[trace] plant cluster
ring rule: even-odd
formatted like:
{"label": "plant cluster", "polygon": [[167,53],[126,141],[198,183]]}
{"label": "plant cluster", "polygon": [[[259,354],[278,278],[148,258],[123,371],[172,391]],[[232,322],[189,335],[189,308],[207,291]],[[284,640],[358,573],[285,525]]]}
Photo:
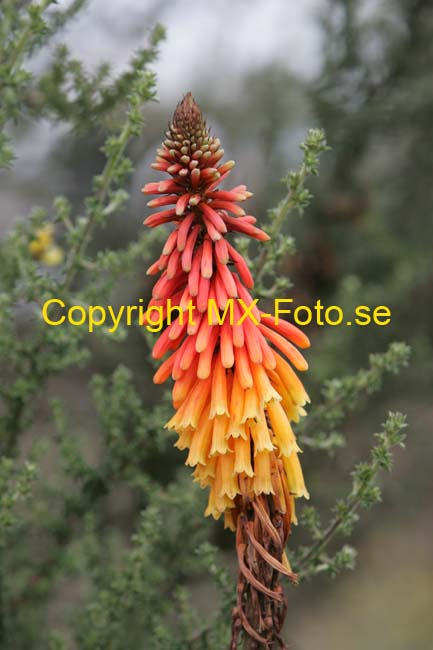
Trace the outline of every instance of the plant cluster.
{"label": "plant cluster", "polygon": [[[149,404],[139,378],[122,364],[111,373],[93,372],[88,386],[93,408],[88,427],[77,423],[73,405],[56,394],[56,380],[66,371],[92,367],[92,345],[80,328],[48,328],[40,318],[41,305],[49,298],[61,296],[68,303],[108,300],[111,292],[129,272],[151,261],[153,244],[163,239],[159,234],[142,233],[125,248],[95,251],[93,246],[100,228],[110,220],[118,219],[128,199],[128,180],[134,167],[127,148],[144,130],[143,108],[156,97],[156,79],[150,68],[164,34],[161,26],[154,29],[145,48],[135,55],[128,70],[113,80],[105,63],[92,75],[60,45],[46,69],[36,77],[27,70],[30,57],[47,44],[82,7],[83,0],[74,0],[66,11],[56,7],[54,0],[35,3],[4,0],[0,8],[0,162],[5,174],[13,174],[15,133],[24,122],[44,117],[81,132],[97,125],[106,131],[103,169],[94,177],[92,193],[77,207],[65,196],[54,197],[51,211],[36,208],[28,217],[15,223],[0,244],[0,649],[21,650],[32,648],[99,650],[145,647],[151,650],[219,650],[229,641],[234,582],[212,537],[214,530],[202,516],[205,495],[172,460],[173,436],[162,428],[171,411],[167,394],[160,392],[157,406]],[[312,506],[301,510],[300,520],[311,534],[311,542],[292,552],[290,559],[301,577],[353,567],[356,552],[346,544],[329,554],[328,545],[337,534],[348,536],[362,509],[380,500],[377,478],[381,469],[390,470],[393,448],[404,443],[405,416],[394,412],[387,416],[369,458],[355,467],[349,495],[340,497],[326,525]],[[336,453],[344,441],[344,423],[348,414],[363,405],[367,396],[380,388],[386,375],[399,372],[408,362],[409,350],[403,343],[393,343],[385,353],[372,355],[369,367],[349,376],[328,380],[299,430],[301,445],[319,454]],[[279,264],[293,251],[293,240],[281,233],[281,226],[292,212],[306,210],[312,198],[306,184],[318,169],[319,155],[327,149],[323,132],[314,129],[307,134],[300,168],[286,176],[287,194],[260,224],[272,237],[258,257],[244,242],[240,249],[252,268],[260,295],[270,296],[283,287],[278,277]],[[191,579],[210,574],[221,596],[215,614],[206,622],[196,614],[189,593]],[[126,521],[122,527],[113,522],[113,504],[120,490],[127,494]],[[126,333],[121,329],[114,335],[99,327],[102,346],[122,345]],[[35,437],[32,427],[36,411],[49,408],[44,432]],[[89,453],[89,441],[98,447],[97,455]],[[53,247],[63,250],[62,254],[50,258]],[[60,598],[65,607],[55,609]]]}

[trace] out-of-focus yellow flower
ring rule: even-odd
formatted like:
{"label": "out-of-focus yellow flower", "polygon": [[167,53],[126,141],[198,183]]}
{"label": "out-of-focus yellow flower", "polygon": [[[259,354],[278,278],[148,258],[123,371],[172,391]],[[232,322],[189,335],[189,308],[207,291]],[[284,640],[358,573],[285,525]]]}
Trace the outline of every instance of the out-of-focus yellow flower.
{"label": "out-of-focus yellow flower", "polygon": [[56,266],[62,264],[64,257],[64,252],[62,248],[55,243],[54,236],[54,228],[52,224],[47,224],[36,231],[35,238],[29,243],[29,250],[33,258],[49,266]]}

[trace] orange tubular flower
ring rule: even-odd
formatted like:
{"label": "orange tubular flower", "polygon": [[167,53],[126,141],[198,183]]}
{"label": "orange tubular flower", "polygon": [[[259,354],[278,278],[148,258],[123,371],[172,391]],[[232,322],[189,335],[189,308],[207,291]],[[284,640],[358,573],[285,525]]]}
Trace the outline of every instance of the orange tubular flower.
{"label": "orange tubular flower", "polygon": [[[233,614],[232,648],[236,648],[239,631],[243,631],[253,647],[285,647],[280,635],[287,603],[278,581],[281,573],[296,581],[283,550],[295,517],[294,498],[308,497],[298,457],[299,449],[290,422],[298,420],[309,397],[291,366],[303,372],[308,364],[296,347],[309,347],[308,338],[297,328],[285,321],[277,321],[259,310],[250,294],[254,281],[245,261],[228,240],[230,233],[242,233],[263,242],[270,237],[255,225],[257,219],[246,214],[238,204],[252,196],[243,184],[226,191],[219,188],[234,165],[233,161],[221,163],[224,152],[219,140],[211,135],[199,108],[189,92],[178,106],[152,168],[169,174],[170,179],[146,184],[142,192],[158,196],[147,204],[152,208],[161,208],[143,222],[150,227],[174,223],[160,257],[148,270],[148,274],[161,274],[154,286],[150,306],[163,306],[164,314],[178,306],[177,317],[170,320],[153,348],[153,355],[157,360],[168,354],[154,376],[155,383],[162,383],[172,376],[174,415],[166,426],[178,432],[177,448],[190,450],[185,463],[195,468],[193,475],[202,487],[209,487],[209,501],[205,514],[218,518],[224,514],[225,525],[235,531],[239,568],[238,599]],[[234,323],[223,317],[230,298],[234,300]],[[185,312],[189,304],[192,320]]]}

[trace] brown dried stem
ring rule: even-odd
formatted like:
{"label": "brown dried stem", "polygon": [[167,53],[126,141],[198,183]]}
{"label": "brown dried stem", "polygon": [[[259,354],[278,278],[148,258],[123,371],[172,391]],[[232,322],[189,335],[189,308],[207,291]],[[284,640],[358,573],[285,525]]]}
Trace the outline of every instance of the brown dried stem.
{"label": "brown dried stem", "polygon": [[[280,576],[285,574],[292,582],[297,583],[297,576],[288,569],[283,562],[284,549],[290,530],[291,515],[289,498],[283,504],[275,494],[250,497],[240,496],[237,503],[236,524],[236,544],[239,567],[237,591],[237,602],[233,612],[232,635],[230,650],[236,650],[242,637],[244,650],[288,650],[281,635],[287,610],[287,602],[280,581]],[[285,483],[282,465],[275,458],[276,480]]]}

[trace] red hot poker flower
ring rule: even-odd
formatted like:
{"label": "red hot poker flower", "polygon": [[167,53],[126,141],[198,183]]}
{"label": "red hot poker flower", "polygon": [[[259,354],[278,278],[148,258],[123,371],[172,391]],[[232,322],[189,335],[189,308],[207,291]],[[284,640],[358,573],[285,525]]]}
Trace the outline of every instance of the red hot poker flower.
{"label": "red hot poker flower", "polygon": [[[195,468],[193,475],[202,487],[209,487],[209,501],[205,514],[218,518],[223,514],[226,526],[236,531],[239,572],[238,598],[233,617],[232,648],[236,648],[239,629],[254,643],[284,645],[280,635],[287,605],[277,579],[281,573],[296,581],[283,550],[295,517],[294,498],[303,496],[308,498],[298,457],[300,450],[290,423],[298,421],[308,397],[292,366],[301,371],[307,370],[307,363],[297,348],[309,347],[308,337],[290,323],[263,315],[250,294],[254,281],[245,260],[229,241],[230,233],[242,233],[264,243],[270,238],[238,204],[252,196],[243,184],[226,191],[219,187],[234,165],[233,161],[222,163],[223,152],[219,139],[212,136],[192,95],[188,93],[178,106],[152,168],[169,174],[170,179],[146,184],[142,192],[158,196],[147,204],[157,210],[144,221],[148,227],[174,223],[160,257],[148,270],[149,275],[161,274],[155,284],[149,306],[163,307],[165,317],[177,307],[177,317],[169,322],[153,348],[154,359],[164,359],[154,377],[155,384],[172,378],[174,415],[166,426],[178,433],[177,448],[190,450],[185,463]],[[223,317],[232,306],[234,322]],[[192,319],[183,312],[189,308]]]}

